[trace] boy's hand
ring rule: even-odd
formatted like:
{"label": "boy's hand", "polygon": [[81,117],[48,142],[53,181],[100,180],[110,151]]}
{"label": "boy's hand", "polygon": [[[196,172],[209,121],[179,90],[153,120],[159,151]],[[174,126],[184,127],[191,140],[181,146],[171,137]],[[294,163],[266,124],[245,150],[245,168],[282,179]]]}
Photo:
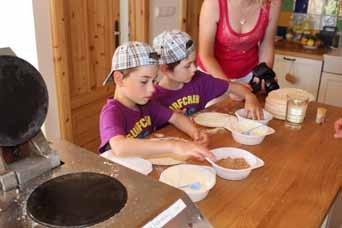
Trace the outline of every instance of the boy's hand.
{"label": "boy's hand", "polygon": [[260,120],[264,119],[263,112],[263,110],[258,100],[254,94],[251,93],[247,95],[245,99],[245,107],[247,114],[247,116],[252,116],[252,118],[256,120]]}
{"label": "boy's hand", "polygon": [[195,133],[193,137],[193,140],[197,143],[203,146],[207,146],[209,141],[208,139],[208,135],[207,134],[204,130],[198,129]]}
{"label": "boy's hand", "polygon": [[210,159],[214,160],[214,155],[208,149],[201,145],[191,142],[175,141],[173,144],[172,148],[172,152],[178,155],[188,157],[186,158],[192,157],[200,160],[204,160],[207,156]]}

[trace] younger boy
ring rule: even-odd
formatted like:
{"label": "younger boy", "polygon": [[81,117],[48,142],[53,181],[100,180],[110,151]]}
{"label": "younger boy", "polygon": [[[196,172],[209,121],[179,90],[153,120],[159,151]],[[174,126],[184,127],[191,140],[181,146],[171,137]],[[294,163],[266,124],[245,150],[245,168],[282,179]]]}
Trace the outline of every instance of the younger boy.
{"label": "younger boy", "polygon": [[195,60],[196,54],[194,44],[190,37],[187,33],[178,31],[165,31],[154,38],[153,45],[156,50],[161,56],[160,63],[160,71],[163,77],[157,86],[154,98],[163,105],[173,110],[183,111],[187,116],[204,108],[207,103],[211,100],[222,95],[227,92],[231,92],[245,98],[245,109],[252,114],[252,117],[256,119],[262,119],[262,110],[258,101],[254,94],[247,88],[237,83],[232,83],[212,77],[212,76],[196,70]]}
{"label": "younger boy", "polygon": [[[114,98],[109,98],[102,110],[100,116],[100,128],[101,144],[99,150],[101,153],[111,148],[114,155],[121,156],[138,156],[143,157],[160,153],[171,152],[186,157],[192,156],[201,159],[205,157],[212,157],[211,153],[203,146],[198,144],[206,144],[207,140],[206,134],[198,130],[192,122],[182,115],[174,112],[169,109],[162,106],[150,99],[155,90],[154,87],[154,81],[157,75],[158,67],[158,55],[149,45],[139,42],[127,42],[117,48],[113,56],[112,63],[112,70],[105,80],[104,85],[113,79],[116,85]],[[194,139],[197,144],[192,142],[188,143],[175,140],[152,140],[142,139],[167,122],[171,123]]]}

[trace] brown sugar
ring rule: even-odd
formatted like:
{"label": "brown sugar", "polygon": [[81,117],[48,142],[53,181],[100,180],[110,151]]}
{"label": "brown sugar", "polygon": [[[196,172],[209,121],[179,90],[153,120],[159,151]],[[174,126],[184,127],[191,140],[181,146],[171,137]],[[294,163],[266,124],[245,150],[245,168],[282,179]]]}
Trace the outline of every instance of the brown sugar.
{"label": "brown sugar", "polygon": [[216,162],[216,164],[224,168],[233,169],[245,169],[250,167],[250,166],[246,161],[244,158],[239,158],[241,157],[235,158],[228,157],[224,159],[222,159]]}

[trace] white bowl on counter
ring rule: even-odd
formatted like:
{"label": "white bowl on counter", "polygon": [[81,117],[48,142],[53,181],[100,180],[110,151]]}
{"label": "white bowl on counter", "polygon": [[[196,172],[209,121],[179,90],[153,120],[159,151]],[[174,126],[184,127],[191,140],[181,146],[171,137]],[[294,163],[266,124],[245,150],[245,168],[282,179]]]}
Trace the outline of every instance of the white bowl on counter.
{"label": "white bowl on counter", "polygon": [[[235,113],[239,121],[246,120],[252,120],[252,117],[250,113],[247,113],[247,110],[243,108],[236,111]],[[264,119],[260,120],[253,120],[255,121],[265,125],[267,125],[269,121],[273,119],[273,115],[265,110],[266,109],[263,109],[263,113]]]}
{"label": "white bowl on counter", "polygon": [[207,159],[210,164],[212,165],[216,172],[218,176],[224,179],[231,180],[241,180],[245,178],[250,174],[252,170],[264,166],[264,161],[251,153],[245,150],[237,148],[229,147],[221,147],[223,148],[218,148],[211,150],[215,157],[217,162],[218,160],[229,158],[227,157],[236,158],[244,158],[249,165],[251,167],[244,169],[230,169],[222,167],[216,164],[215,161],[211,161],[210,159]]}
{"label": "white bowl on counter", "polygon": [[235,121],[232,121],[228,123],[225,127],[227,129],[232,132],[232,136],[235,141],[244,145],[256,145],[261,143],[267,135],[269,135],[275,133],[275,130],[265,125],[255,121],[247,119],[241,120],[240,121],[236,119]]}
{"label": "white bowl on counter", "polygon": [[[160,181],[174,187],[178,188],[186,193],[190,198],[194,202],[198,202],[206,197],[210,189],[212,189],[216,183],[216,172],[212,167],[186,164],[183,164],[174,166],[168,168],[161,173],[159,180]],[[182,188],[178,187],[192,183],[196,182],[200,183],[200,189]]]}

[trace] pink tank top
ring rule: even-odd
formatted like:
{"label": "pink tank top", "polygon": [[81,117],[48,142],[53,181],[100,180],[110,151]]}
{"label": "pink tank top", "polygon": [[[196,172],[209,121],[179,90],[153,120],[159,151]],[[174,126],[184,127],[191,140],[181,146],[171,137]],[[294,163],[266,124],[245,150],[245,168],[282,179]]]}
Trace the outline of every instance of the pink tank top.
{"label": "pink tank top", "polygon": [[[253,29],[246,33],[238,33],[233,30],[230,24],[227,8],[228,0],[218,0],[219,4],[220,16],[218,21],[214,46],[214,56],[222,68],[227,78],[240,78],[246,76],[258,63],[258,55],[259,45],[263,38],[269,21],[270,4],[269,3],[264,7],[259,10],[259,16]],[[206,70],[198,55],[197,63],[202,69]]]}

